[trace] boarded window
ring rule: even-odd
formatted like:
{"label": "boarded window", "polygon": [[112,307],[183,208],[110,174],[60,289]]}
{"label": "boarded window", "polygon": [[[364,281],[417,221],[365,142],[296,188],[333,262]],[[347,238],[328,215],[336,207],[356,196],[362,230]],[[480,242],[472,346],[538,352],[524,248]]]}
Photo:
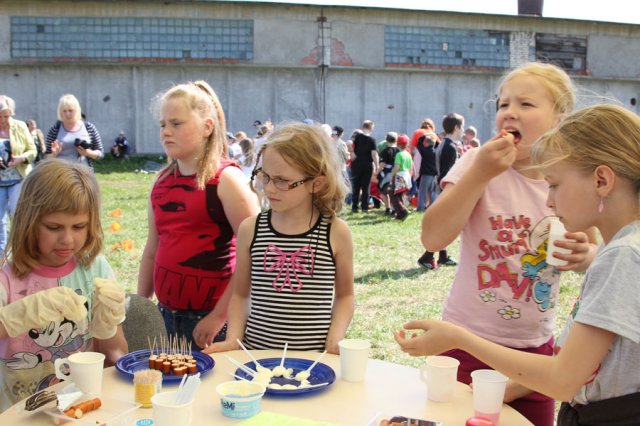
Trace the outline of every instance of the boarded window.
{"label": "boarded window", "polygon": [[588,41],[587,37],[538,33],[536,36],[536,59],[543,62],[554,64],[569,72],[582,72],[587,70],[587,45]]}

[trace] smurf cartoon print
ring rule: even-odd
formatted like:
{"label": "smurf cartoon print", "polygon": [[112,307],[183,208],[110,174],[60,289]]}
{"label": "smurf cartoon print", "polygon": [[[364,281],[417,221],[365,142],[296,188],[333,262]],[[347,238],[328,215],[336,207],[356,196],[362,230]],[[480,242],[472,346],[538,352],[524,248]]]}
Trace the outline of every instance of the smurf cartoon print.
{"label": "smurf cartoon print", "polygon": [[519,320],[530,308],[524,309],[524,305],[535,304],[537,312],[545,312],[555,306],[559,277],[559,272],[553,267],[547,264],[546,260],[549,226],[548,216],[535,223],[525,216],[503,217],[499,215],[488,218],[492,232],[495,232],[495,240],[491,243],[487,240],[480,241],[478,257],[481,261],[477,267],[479,298],[486,305],[497,303],[495,313],[505,321]]}

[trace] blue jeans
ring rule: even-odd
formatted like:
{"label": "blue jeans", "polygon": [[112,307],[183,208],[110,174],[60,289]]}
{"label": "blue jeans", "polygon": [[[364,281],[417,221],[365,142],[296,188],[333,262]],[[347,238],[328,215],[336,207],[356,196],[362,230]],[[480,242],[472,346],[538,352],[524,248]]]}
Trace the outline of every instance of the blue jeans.
{"label": "blue jeans", "polygon": [[427,175],[421,175],[420,180],[418,192],[418,197],[417,210],[424,210],[426,207],[427,194],[431,195],[430,196],[430,204],[435,201],[435,176]]}
{"label": "blue jeans", "polygon": [[3,254],[6,247],[7,239],[7,213],[13,216],[18,201],[22,182],[9,186],[0,186],[0,255]]}
{"label": "blue jeans", "polygon": [[[186,337],[187,341],[192,343],[192,348],[199,350],[203,349],[197,345],[193,339],[193,332],[198,322],[211,311],[195,311],[181,310],[175,311],[158,304],[158,308],[163,317],[168,336]],[[225,324],[215,337],[214,342],[224,341],[226,338],[227,324]]]}

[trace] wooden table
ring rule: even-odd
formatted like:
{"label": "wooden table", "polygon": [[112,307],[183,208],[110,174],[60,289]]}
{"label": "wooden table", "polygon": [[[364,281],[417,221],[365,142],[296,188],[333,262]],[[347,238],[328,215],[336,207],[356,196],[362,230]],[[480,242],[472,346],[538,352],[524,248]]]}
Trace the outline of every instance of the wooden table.
{"label": "wooden table", "polygon": [[[365,426],[377,413],[388,418],[396,415],[409,416],[417,418],[443,421],[445,425],[464,425],[466,419],[474,415],[471,389],[466,384],[458,383],[453,399],[448,403],[437,403],[428,400],[426,385],[420,380],[418,369],[378,360],[369,360],[365,381],[358,383],[352,383],[341,380],[339,356],[326,354],[321,362],[331,367],[336,373],[337,379],[330,387],[318,392],[283,398],[263,397],[261,410],[313,420],[349,425]],[[236,424],[242,421],[227,418],[222,415],[219,398],[215,390],[217,384],[234,379],[229,374],[237,369],[221,354],[212,354],[216,366],[204,377],[193,406],[193,426]],[[103,395],[134,401],[132,380],[120,374],[114,367],[105,370],[103,381]],[[52,425],[51,417],[40,413],[19,420],[13,407],[0,415],[0,425]],[[504,405],[501,414],[501,424],[511,426],[532,424],[510,406]],[[287,357],[316,360],[318,353],[310,352],[288,351]],[[280,357],[282,351],[251,351],[256,359]],[[132,418],[139,419],[152,417],[152,409],[138,408]],[[225,353],[243,364],[251,360],[241,351]],[[163,391],[177,389],[177,385],[163,385]]]}

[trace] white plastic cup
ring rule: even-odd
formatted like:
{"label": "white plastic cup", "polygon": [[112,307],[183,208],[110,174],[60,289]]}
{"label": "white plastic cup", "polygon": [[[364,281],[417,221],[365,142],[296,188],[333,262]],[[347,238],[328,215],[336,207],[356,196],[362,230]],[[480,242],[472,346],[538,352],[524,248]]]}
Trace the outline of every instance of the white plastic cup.
{"label": "white plastic cup", "polygon": [[158,393],[151,397],[152,408],[153,414],[154,426],[189,426],[192,421],[192,410],[193,400],[180,404],[175,404],[176,395],[177,391],[171,391]]}
{"label": "white plastic cup", "polygon": [[340,355],[341,375],[343,380],[351,382],[360,382],[364,380],[368,361],[371,344],[369,341],[361,339],[344,339],[339,342]]}
{"label": "white plastic cup", "polygon": [[426,363],[420,367],[420,377],[427,385],[427,391],[428,399],[435,402],[450,402],[455,391],[457,380],[457,372],[460,362],[454,358],[446,356],[431,356],[426,358]]}
{"label": "white plastic cup", "polygon": [[83,393],[97,394],[101,393],[105,355],[98,352],[79,352],[73,354],[66,358],[56,359],[54,365],[56,377],[62,380],[71,380]]}
{"label": "white plastic cup", "polygon": [[508,380],[508,377],[494,370],[485,369],[476,370],[471,373],[473,388],[474,416],[481,417],[491,420],[495,425],[499,424],[500,413],[502,408],[506,384]]}
{"label": "white plastic cup", "polygon": [[557,240],[566,240],[565,236],[566,229],[558,217],[549,218],[549,229],[546,261],[548,265],[555,266],[564,266],[568,264],[568,261],[562,260],[554,257],[553,254],[555,252],[563,254],[567,254],[571,253],[571,250],[564,248],[557,247],[555,244]]}

